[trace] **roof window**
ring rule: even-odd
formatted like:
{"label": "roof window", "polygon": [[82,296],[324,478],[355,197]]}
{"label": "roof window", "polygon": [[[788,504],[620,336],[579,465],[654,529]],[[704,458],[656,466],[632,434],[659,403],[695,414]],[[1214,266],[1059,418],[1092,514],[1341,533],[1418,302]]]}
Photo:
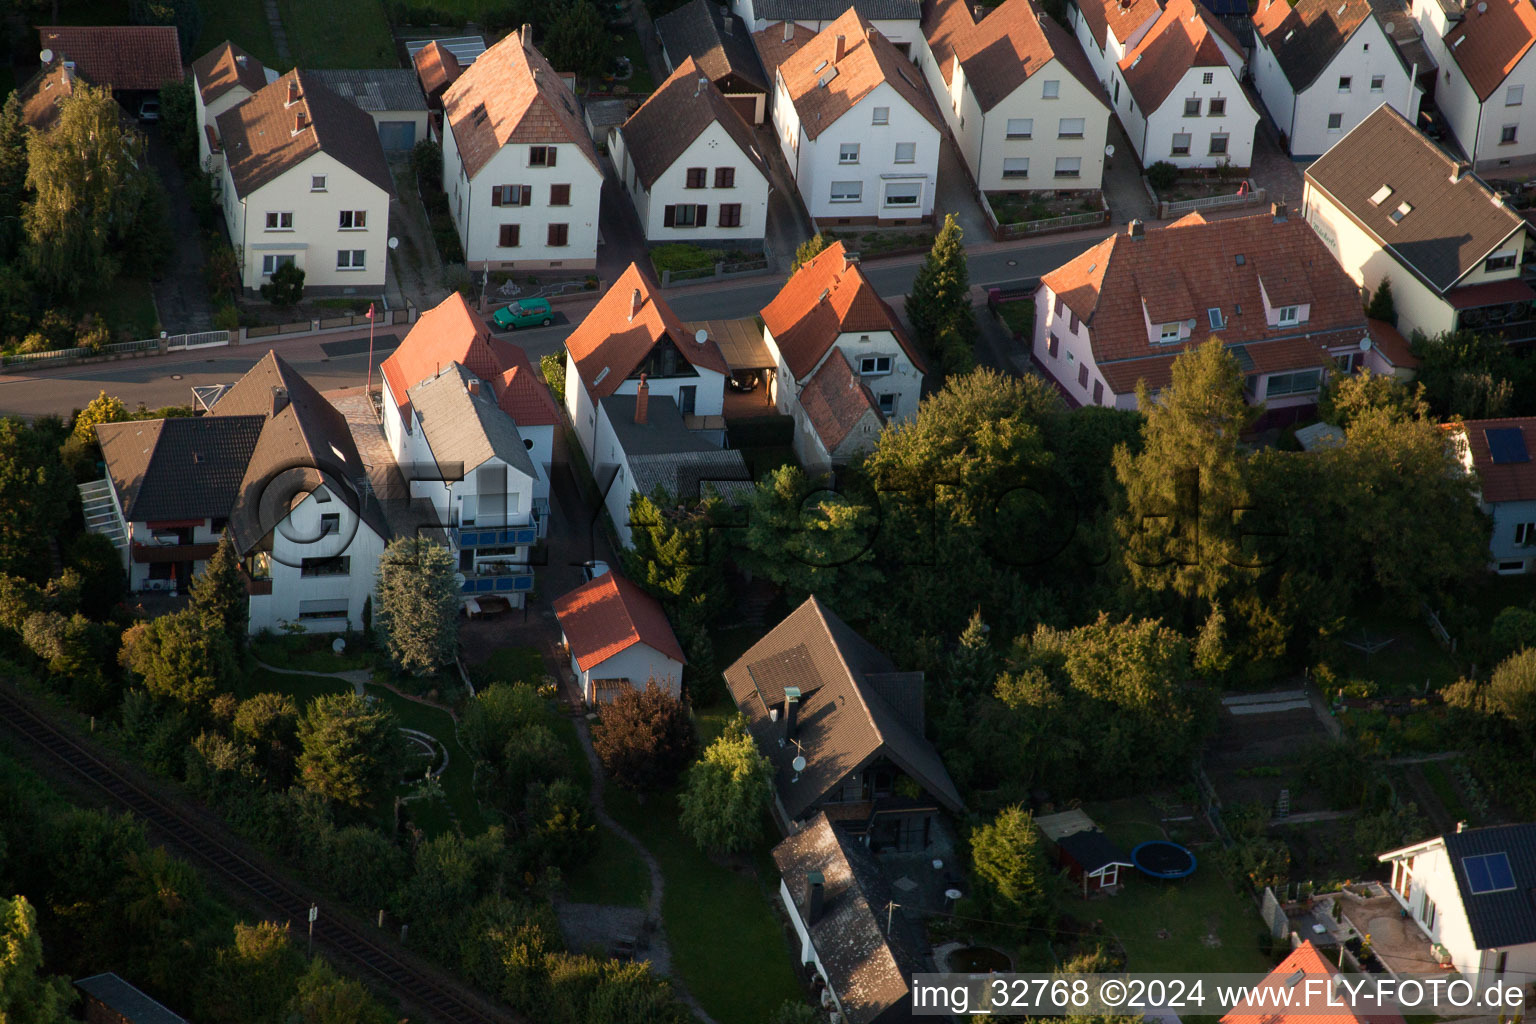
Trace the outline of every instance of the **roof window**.
{"label": "roof window", "polygon": [[1378,206],[1394,193],[1391,186],[1383,184],[1369,199],[1372,204]]}
{"label": "roof window", "polygon": [[1246,261],[1245,254],[1239,253],[1235,255],[1235,265],[1240,266],[1245,265]]}
{"label": "roof window", "polygon": [[1407,202],[1403,202],[1389,215],[1394,223],[1399,223],[1412,211],[1413,207]]}

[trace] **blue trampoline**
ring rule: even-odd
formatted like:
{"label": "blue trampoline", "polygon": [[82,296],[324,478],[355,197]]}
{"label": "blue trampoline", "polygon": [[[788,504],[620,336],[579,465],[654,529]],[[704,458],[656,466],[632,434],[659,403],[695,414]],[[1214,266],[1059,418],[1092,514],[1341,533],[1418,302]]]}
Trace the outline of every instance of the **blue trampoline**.
{"label": "blue trampoline", "polygon": [[1156,879],[1170,880],[1188,877],[1195,871],[1197,861],[1193,853],[1182,845],[1166,840],[1156,840],[1139,844],[1131,852],[1130,856],[1133,863],[1143,874]]}

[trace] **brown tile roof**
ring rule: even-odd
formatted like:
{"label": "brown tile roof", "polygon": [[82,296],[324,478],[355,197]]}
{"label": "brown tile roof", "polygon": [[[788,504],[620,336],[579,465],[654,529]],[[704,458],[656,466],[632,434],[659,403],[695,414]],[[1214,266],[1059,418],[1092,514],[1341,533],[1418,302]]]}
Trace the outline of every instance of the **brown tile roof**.
{"label": "brown tile roof", "polygon": [[1313,82],[1349,38],[1372,14],[1373,6],[1370,0],[1300,0],[1293,6],[1285,0],[1260,0],[1259,7],[1252,17],[1254,29],[1274,55],[1293,91],[1300,92]]}
{"label": "brown tile roof", "polygon": [[[372,117],[296,68],[217,117],[218,132],[237,194],[245,198],[321,151],[393,196],[395,189]],[[289,106],[290,82],[298,85],[298,101]],[[296,118],[302,112],[306,120],[305,128],[295,132]]]}
{"label": "brown tile roof", "polygon": [[[1536,501],[1536,462],[1528,457],[1536,454],[1536,417],[1467,421],[1463,424],[1474,467],[1480,479],[1483,501],[1491,503],[1514,501]],[[1487,431],[1503,429],[1520,430],[1528,458],[1523,461],[1495,463],[1490,448]]]}
{"label": "brown tile roof", "polygon": [[983,112],[992,109],[1028,79],[1053,60],[1084,85],[1102,105],[1097,77],[1076,39],[1043,13],[1033,0],[1009,0],[990,10],[978,24],[966,0],[927,0],[922,28],[938,67],[946,83],[951,81],[954,59],[958,58],[966,70],[966,79]]}
{"label": "brown tile roof", "polygon": [[1479,284],[1456,287],[1445,293],[1445,299],[1454,308],[1460,310],[1518,302],[1531,302],[1536,299],[1536,291],[1522,279],[1509,279]]}
{"label": "brown tile roof", "polygon": [[462,69],[455,55],[433,40],[419,50],[413,61],[424,93],[431,99],[440,100],[443,92],[461,76]]}
{"label": "brown tile roof", "polygon": [[59,114],[59,105],[74,93],[77,75],[60,61],[50,68],[40,71],[18,89],[18,97],[21,104],[21,118],[23,123],[40,131],[46,131],[57,121]]}
{"label": "brown tile roof", "polygon": [[[1453,182],[1458,163],[1384,103],[1341,139],[1305,171],[1308,182],[1339,207],[1400,262],[1437,291],[1444,293],[1526,224],[1518,214],[1495,200],[1494,193],[1472,173],[1463,173]],[[1392,217],[1404,202],[1412,209],[1395,222]],[[1371,201],[1384,186],[1392,190],[1379,203]]]}
{"label": "brown tile roof", "polygon": [[[753,34],[752,38],[754,46],[769,78],[773,79],[778,68],[791,56],[806,46],[815,36],[814,31],[789,21],[770,24],[764,29]],[[792,34],[788,40],[783,37],[787,29]]]}
{"label": "brown tile roof", "polygon": [[505,144],[566,144],[575,146],[594,167],[600,167],[595,147],[585,128],[577,100],[571,90],[546,59],[520,31],[509,34],[478,57],[443,94],[445,120],[453,132],[466,175],[472,179]]}
{"label": "brown tile roof", "polygon": [[1157,17],[1162,10],[1157,0],[1133,0],[1127,4],[1117,0],[1076,0],[1077,5],[1093,36],[1101,50],[1106,48],[1108,39],[1107,32],[1113,29],[1116,39],[1123,45],[1133,32],[1150,19]]}
{"label": "brown tile roof", "polygon": [[1220,1019],[1220,1024],[1305,1024],[1309,1021],[1316,1021],[1320,1024],[1403,1024],[1403,1017],[1395,1014],[1368,1015],[1354,1012],[1343,1000],[1327,1003],[1329,1007],[1337,1006],[1336,1010],[1309,1007],[1305,1011],[1296,1013],[1278,1013],[1269,1007],[1279,1004],[1278,994],[1283,990],[1294,987],[1300,976],[1310,979],[1321,979],[1325,984],[1341,974],[1308,939],[1287,956],[1264,980],[1259,987],[1266,990],[1266,998],[1256,1006],[1248,1002],[1241,1003]]}
{"label": "brown tile roof", "polygon": [[906,336],[894,311],[882,300],[858,264],[847,260],[843,243],[838,240],[798,270],[760,314],[796,381],[805,380],[842,333],[892,331],[907,356],[921,372],[926,366]]}
{"label": "brown tile roof", "polygon": [[1139,43],[1119,63],[1122,75],[1143,113],[1158,110],[1189,68],[1227,66],[1227,57],[1217,40],[1218,35],[1240,55],[1242,47],[1226,27],[1195,0],[1170,0],[1169,4]]}
{"label": "brown tile roof", "polygon": [[[643,643],[672,660],[686,664],[686,659],[660,603],[637,585],[612,570],[555,599],[552,607],[573,656],[581,670],[585,672],[638,643]],[[647,680],[631,680],[632,685],[643,687]]]}
{"label": "brown tile roof", "polygon": [[[924,737],[921,716],[912,714],[914,705],[921,707],[921,673],[896,673],[890,659],[812,596],[756,643],[723,673],[734,700],[749,720],[750,729],[776,771],[775,785],[790,819],[800,818],[851,772],[884,755],[945,808],[958,814],[963,804],[938,753]],[[802,690],[794,743],[778,744],[785,728],[783,705],[786,685]],[[791,761],[798,755],[806,757],[806,767],[797,774]],[[884,695],[869,679],[879,676]],[[777,723],[769,715],[774,707],[781,711]]]}
{"label": "brown tile roof", "polygon": [[667,171],[710,124],[719,122],[749,161],[766,177],[767,167],[757,150],[752,131],[726,100],[721,92],[691,58],[685,58],[673,73],[630,117],[621,128],[626,151],[634,163],[642,185],[649,190],[660,176]]}
{"label": "brown tile roof", "polygon": [[686,4],[656,20],[656,29],[668,56],[675,67],[686,57],[692,57],[706,75],[717,83],[732,77],[742,85],[766,92],[765,78],[751,41],[751,35],[740,18],[712,0],[691,0]]}
{"label": "brown tile roof", "polygon": [[1486,102],[1515,68],[1536,40],[1536,7],[1528,0],[1489,0],[1485,3],[1465,4],[1463,19],[1444,37],[1444,46],[1456,62],[1480,100]]}
{"label": "brown tile roof", "polygon": [[[1334,262],[1326,247],[1299,215],[1277,223],[1270,214],[1208,221],[1196,213],[1138,239],[1118,232],[1041,279],[1088,328],[1096,367],[1116,394],[1130,393],[1140,378],[1154,389],[1168,382],[1172,358],[1216,335],[1230,347],[1241,346],[1255,372],[1326,366],[1323,347],[1357,343],[1367,332],[1357,286]],[[1308,321],[1292,328],[1267,325],[1260,280],[1274,305],[1311,304]],[[1148,343],[1148,323],[1195,322],[1186,344],[1165,346]],[[1221,329],[1211,330],[1208,309],[1220,308],[1224,322]]]}
{"label": "brown tile roof", "polygon": [[841,351],[835,349],[801,390],[798,399],[816,433],[828,453],[834,452],[869,412],[873,412],[878,423],[884,422],[872,393],[860,379]]}
{"label": "brown tile roof", "polygon": [[[901,97],[942,132],[944,127],[932,98],[914,65],[852,7],[780,64],[778,70],[808,138],[815,139],[881,83],[888,82]],[[845,51],[841,60],[834,60],[839,35],[844,38]]]}
{"label": "brown tile roof", "polygon": [[172,26],[48,26],[39,28],[41,47],[53,50],[57,59],[73,62],[79,75],[92,84],[119,90],[157,91],[168,82],[180,82],[184,77],[176,27]]}
{"label": "brown tile roof", "polygon": [[209,105],[235,87],[243,87],[252,95],[267,85],[264,65],[253,56],[227,40],[192,63],[192,68],[204,105]]}
{"label": "brown tile roof", "polygon": [[[674,345],[685,359],[696,367],[729,375],[730,370],[717,344],[711,339],[699,346],[647,276],[633,262],[567,339],[566,346],[584,386],[595,400],[610,396],[660,342]],[[639,311],[632,314],[635,293],[639,293]]]}
{"label": "brown tile roof", "polygon": [[1382,320],[1368,319],[1367,326],[1369,335],[1374,345],[1395,368],[1416,368],[1419,364],[1419,359],[1412,354],[1410,342],[1392,325]]}

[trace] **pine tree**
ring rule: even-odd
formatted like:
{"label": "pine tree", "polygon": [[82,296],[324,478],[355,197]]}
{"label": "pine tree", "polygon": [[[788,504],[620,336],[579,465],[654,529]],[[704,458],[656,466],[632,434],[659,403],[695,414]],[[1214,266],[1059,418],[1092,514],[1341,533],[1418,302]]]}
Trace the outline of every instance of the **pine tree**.
{"label": "pine tree", "polygon": [[228,638],[232,648],[237,650],[243,646],[247,635],[249,603],[245,579],[241,571],[239,559],[227,532],[221,539],[213,555],[208,561],[204,572],[194,577],[191,587],[191,605],[208,628],[222,631]]}
{"label": "pine tree", "polygon": [[790,270],[791,275],[808,263],[827,247],[827,241],[820,232],[798,246]]}
{"label": "pine tree", "polygon": [[454,579],[454,565],[447,549],[422,537],[405,537],[392,542],[381,556],[378,573],[378,603],[374,611],[376,626],[396,667],[418,675],[427,675],[454,661],[458,650],[459,591]]}
{"label": "pine tree", "polygon": [[1374,292],[1365,310],[1368,317],[1393,324],[1397,322],[1390,278],[1384,277]]}
{"label": "pine tree", "polygon": [[28,162],[27,128],[21,117],[22,111],[18,93],[12,90],[0,111],[0,263],[10,262],[19,253],[23,239],[21,216],[24,201],[28,196],[26,182]]}
{"label": "pine tree", "polygon": [[937,368],[946,373],[966,372],[973,363],[976,332],[969,291],[968,267],[962,242],[963,231],[951,213],[947,215],[928,256],[916,275],[906,307],[906,312],[919,344],[938,364]]}

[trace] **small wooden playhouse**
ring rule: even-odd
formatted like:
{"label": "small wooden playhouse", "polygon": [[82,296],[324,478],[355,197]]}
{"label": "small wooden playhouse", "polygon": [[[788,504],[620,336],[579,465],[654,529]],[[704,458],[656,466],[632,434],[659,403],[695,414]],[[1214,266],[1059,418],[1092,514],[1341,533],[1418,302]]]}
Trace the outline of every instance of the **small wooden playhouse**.
{"label": "small wooden playhouse", "polygon": [[1068,870],[1070,877],[1077,883],[1084,898],[1097,894],[1116,892],[1121,882],[1122,871],[1128,872],[1134,867],[1129,856],[1110,840],[1089,816],[1079,808],[1035,818],[1036,825],[1055,850],[1057,863]]}

